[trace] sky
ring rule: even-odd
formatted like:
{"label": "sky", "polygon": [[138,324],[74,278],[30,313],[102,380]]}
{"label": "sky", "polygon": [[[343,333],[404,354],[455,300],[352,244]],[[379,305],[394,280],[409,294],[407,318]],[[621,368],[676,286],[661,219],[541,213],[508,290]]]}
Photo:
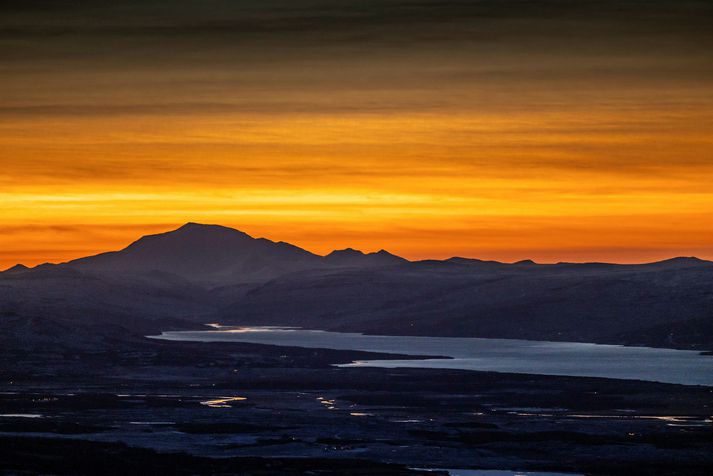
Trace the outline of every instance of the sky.
{"label": "sky", "polygon": [[713,5],[710,1],[514,0],[173,0],[0,1],[0,269],[18,263],[56,262],[123,247],[143,234],[167,231],[189,221],[230,225],[257,237],[290,242],[319,254],[348,246],[370,251],[385,249],[411,259],[462,256],[501,260],[642,262],[684,255],[713,259],[713,27]]}

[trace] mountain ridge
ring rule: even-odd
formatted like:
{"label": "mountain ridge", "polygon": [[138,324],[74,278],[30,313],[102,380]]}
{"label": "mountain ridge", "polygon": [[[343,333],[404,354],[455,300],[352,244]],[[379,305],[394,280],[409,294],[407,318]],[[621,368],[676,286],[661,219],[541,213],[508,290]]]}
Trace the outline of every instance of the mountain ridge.
{"label": "mountain ridge", "polygon": [[[455,256],[444,260],[432,259],[411,261],[382,249],[378,251],[368,253],[352,248],[336,249],[325,255],[319,255],[284,241],[275,241],[265,238],[256,238],[238,229],[215,224],[203,224],[195,222],[188,222],[174,230],[142,236],[122,249],[79,258],[62,263],[46,263],[33,267],[17,264],[0,273],[16,273],[54,266],[67,266],[90,271],[104,268],[108,271],[132,271],[132,266],[125,263],[118,263],[119,258],[134,255],[138,258],[146,258],[145,254],[165,254],[167,250],[161,248],[166,246],[173,247],[173,252],[183,252],[185,258],[201,248],[228,245],[234,248],[239,243],[246,247],[250,254],[272,252],[278,254],[283,259],[289,261],[299,261],[314,264],[316,268],[332,266],[383,266],[419,262],[450,263],[468,266],[520,266],[527,267],[550,266],[638,266],[679,268],[680,267],[713,265],[713,262],[692,256],[678,256],[658,261],[636,264],[596,262],[577,262],[537,263],[529,258],[512,263]],[[147,262],[135,263],[133,268],[142,272],[157,271],[167,271],[160,268],[151,268],[152,263],[157,266],[157,259],[153,257]],[[225,268],[230,267],[225,254],[218,253],[208,259],[219,268],[218,263]],[[262,263],[252,262],[253,269],[276,264],[274,259],[269,259]],[[207,257],[203,255],[198,258],[205,261]],[[216,269],[215,274],[220,275],[220,269]],[[175,274],[182,275],[190,269]]]}
{"label": "mountain ridge", "polygon": [[409,261],[383,250],[371,254],[351,249],[335,251],[326,256],[321,256],[286,242],[254,237],[240,230],[220,225],[189,222],[176,229],[165,232],[143,236],[121,249],[80,258],[54,265],[44,264],[33,269],[18,264],[4,272],[14,273],[54,267],[69,268],[90,273],[143,275],[155,272],[166,273],[195,282],[211,285],[220,285],[267,280],[284,274],[311,269],[343,267],[365,267],[388,266]]}
{"label": "mountain ridge", "polygon": [[558,340],[702,349],[713,349],[713,268],[713,262],[693,257],[678,257],[646,264],[571,263],[539,264],[528,260],[510,263],[455,257],[444,260],[409,261],[383,250],[367,254],[349,247],[321,256],[290,244],[252,236],[230,227],[189,223],[173,231],[142,237],[120,250],[58,264],[43,264],[31,269],[20,265],[0,274],[0,324],[4,316],[58,320],[70,327],[99,329],[101,324],[124,327],[134,334],[149,328],[159,330],[162,322],[188,329],[205,322],[245,325],[287,325],[330,330],[403,335],[462,336]]}

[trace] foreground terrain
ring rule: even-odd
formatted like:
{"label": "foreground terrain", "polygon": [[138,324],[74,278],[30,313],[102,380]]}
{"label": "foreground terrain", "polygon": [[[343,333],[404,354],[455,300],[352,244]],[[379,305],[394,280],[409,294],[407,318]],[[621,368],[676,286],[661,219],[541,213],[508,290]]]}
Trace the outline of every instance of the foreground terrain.
{"label": "foreground terrain", "polygon": [[586,474],[709,474],[713,464],[713,388],[585,378],[551,377],[477,372],[410,369],[333,368],[330,364],[366,357],[364,353],[240,344],[165,342],[138,339],[113,350],[48,353],[2,352],[0,359],[0,467],[4,472],[114,474],[140,471],[161,473],[326,474],[409,474],[416,468],[489,468],[567,472]]}

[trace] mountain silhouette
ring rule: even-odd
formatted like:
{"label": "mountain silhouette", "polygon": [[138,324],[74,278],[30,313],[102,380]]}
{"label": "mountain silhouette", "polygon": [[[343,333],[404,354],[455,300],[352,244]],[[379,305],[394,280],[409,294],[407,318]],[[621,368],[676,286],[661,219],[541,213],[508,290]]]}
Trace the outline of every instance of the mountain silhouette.
{"label": "mountain silhouette", "polygon": [[296,271],[329,267],[372,266],[385,266],[407,261],[382,250],[377,253],[365,254],[356,250],[334,252],[325,258],[285,242],[276,242],[263,238],[255,238],[239,230],[218,225],[207,225],[195,223],[188,223],[170,232],[145,236],[119,251],[100,254],[67,262],[66,266],[83,271],[106,274],[142,274],[157,272],[172,274],[194,282],[200,282],[218,285],[260,281]]}
{"label": "mountain silhouette", "polygon": [[644,266],[647,266],[660,269],[680,269],[687,268],[710,265],[712,262],[695,257],[677,257],[669,259],[645,264]]}
{"label": "mountain silhouette", "polygon": [[375,266],[387,266],[400,264],[409,262],[407,260],[392,254],[383,249],[377,252],[371,253],[365,253],[351,248],[347,248],[342,250],[335,250],[324,257],[324,261],[332,265],[352,267]]}
{"label": "mountain silhouette", "polygon": [[3,271],[4,273],[13,274],[21,273],[29,270],[30,268],[22,264],[17,264]]}
{"label": "mountain silhouette", "polygon": [[[23,325],[26,319],[49,320],[64,329],[78,329],[95,345],[94,337],[118,326],[135,336],[169,327],[188,328],[207,322],[248,325],[290,325],[308,328],[389,334],[515,338],[647,345],[684,348],[713,349],[713,263],[693,257],[679,257],[647,264],[573,263],[539,264],[527,259],[513,264],[458,257],[443,260],[408,261],[383,250],[368,254],[349,247],[320,256],[293,245],[250,236],[242,231],[222,226],[189,223],[173,231],[143,237],[123,249],[58,264],[44,264],[33,268],[17,265],[0,274],[0,317],[13,324],[29,343],[34,337]],[[72,346],[72,335],[66,335],[61,345]]]}

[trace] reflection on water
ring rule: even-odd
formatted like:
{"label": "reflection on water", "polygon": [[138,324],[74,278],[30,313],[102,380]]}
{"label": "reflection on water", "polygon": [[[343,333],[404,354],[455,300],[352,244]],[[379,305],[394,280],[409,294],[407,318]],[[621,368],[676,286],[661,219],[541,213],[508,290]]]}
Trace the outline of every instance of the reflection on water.
{"label": "reflection on water", "polygon": [[326,399],[322,397],[317,397],[316,400],[317,400],[328,409],[332,410],[336,408],[335,403],[335,401],[330,399]]}
{"label": "reflection on water", "polygon": [[422,356],[432,356],[432,358],[404,360],[360,360],[340,367],[363,366],[389,368],[405,367],[458,369],[532,374],[598,377],[654,381],[670,383],[713,386],[713,358],[694,351],[581,343],[534,341],[506,339],[459,338],[410,336],[380,336],[278,327],[224,327],[216,324],[211,331],[170,331],[151,338],[182,341],[223,342],[239,342],[312,348],[321,348]]}
{"label": "reflection on water", "polygon": [[525,471],[499,470],[483,470],[461,469],[435,469],[413,468],[422,471],[446,471],[451,476],[584,476],[577,473],[561,473],[547,472]]}
{"label": "reflection on water", "polygon": [[5,418],[40,418],[44,417],[40,414],[27,414],[21,413],[23,414],[0,414],[0,417]]}
{"label": "reflection on water", "polygon": [[298,327],[284,326],[253,326],[249,327],[233,326],[225,326],[215,323],[207,324],[207,326],[220,330],[220,332],[235,333],[239,334],[246,333],[258,332],[275,331],[282,331],[287,332],[294,331],[302,329]]}
{"label": "reflection on water", "polygon": [[686,427],[701,427],[708,426],[713,423],[713,417],[701,416],[679,415],[629,415],[607,414],[581,414],[559,413],[537,412],[531,412],[509,411],[508,414],[525,417],[535,417],[550,418],[554,417],[561,418],[584,419],[604,419],[608,420],[612,419],[627,420],[652,420],[666,422],[667,426]]}
{"label": "reflection on water", "polygon": [[228,403],[247,400],[247,397],[235,396],[233,397],[221,397],[217,399],[209,400],[200,402],[201,405],[207,406],[213,408],[230,408],[233,406]]}
{"label": "reflection on water", "polygon": [[576,475],[572,473],[535,472],[514,471],[502,470],[473,470],[449,469],[448,471],[451,476],[583,476],[581,475]]}
{"label": "reflection on water", "polygon": [[175,423],[176,422],[168,421],[129,421],[131,422],[127,422],[131,425],[154,425],[158,426],[167,425],[174,425]]}

